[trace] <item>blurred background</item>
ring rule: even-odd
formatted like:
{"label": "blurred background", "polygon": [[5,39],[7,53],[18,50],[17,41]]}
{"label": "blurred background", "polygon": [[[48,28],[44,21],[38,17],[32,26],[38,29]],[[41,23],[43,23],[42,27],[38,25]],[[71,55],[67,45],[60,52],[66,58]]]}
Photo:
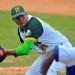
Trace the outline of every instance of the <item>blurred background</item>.
{"label": "blurred background", "polygon": [[[17,33],[17,25],[12,21],[10,13],[11,8],[16,5],[20,4],[24,6],[26,12],[29,14],[36,16],[40,18],[58,30],[64,34],[69,40],[72,44],[74,47],[75,45],[75,36],[74,38],[75,34],[75,0],[0,0],[0,46],[1,44],[4,48],[15,49],[18,45],[19,47],[20,43]],[[24,75],[24,74],[27,70],[30,65],[36,60],[37,57],[38,59],[39,54],[37,54],[32,51],[32,53],[30,55],[26,56],[22,56],[15,59],[15,58],[11,56],[6,58],[6,60],[1,63],[0,64],[0,75]],[[59,75],[64,75],[64,71],[65,71],[63,68],[62,72],[59,73]]]}

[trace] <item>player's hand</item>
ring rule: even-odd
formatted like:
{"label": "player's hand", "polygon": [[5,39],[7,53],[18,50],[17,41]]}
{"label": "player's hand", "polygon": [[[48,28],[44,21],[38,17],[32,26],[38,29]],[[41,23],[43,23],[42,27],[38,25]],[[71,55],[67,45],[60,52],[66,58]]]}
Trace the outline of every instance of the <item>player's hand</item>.
{"label": "player's hand", "polygon": [[3,50],[0,49],[0,56],[4,56],[4,54]]}
{"label": "player's hand", "polygon": [[4,52],[4,47],[3,49],[0,45],[0,62],[2,62],[6,57],[5,53]]}

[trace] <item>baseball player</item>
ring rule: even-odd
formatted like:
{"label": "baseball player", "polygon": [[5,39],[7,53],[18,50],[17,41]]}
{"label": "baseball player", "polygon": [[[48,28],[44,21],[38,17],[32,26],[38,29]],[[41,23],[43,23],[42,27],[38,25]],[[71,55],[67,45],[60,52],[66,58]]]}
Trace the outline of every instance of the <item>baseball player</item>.
{"label": "baseball player", "polygon": [[[53,28],[43,21],[37,17],[33,16],[27,14],[23,7],[20,5],[16,5],[18,6],[14,6],[11,10],[11,13],[12,19],[18,26],[18,33],[20,40],[22,43],[22,45],[21,45],[16,48],[14,49],[16,50],[5,50],[5,55],[11,55],[18,56],[27,55],[33,50],[36,52],[41,54],[39,58],[34,62],[28,71],[26,75],[39,75],[40,73],[41,64],[43,60],[46,56],[45,56],[47,51],[49,51],[57,45],[64,46],[70,48],[68,47],[72,47],[72,46],[67,38],[62,34],[58,31],[53,29]],[[58,62],[57,63],[54,59],[53,62],[51,66],[48,70],[47,75],[55,75],[57,74],[57,70],[58,71],[65,65],[63,64]]]}

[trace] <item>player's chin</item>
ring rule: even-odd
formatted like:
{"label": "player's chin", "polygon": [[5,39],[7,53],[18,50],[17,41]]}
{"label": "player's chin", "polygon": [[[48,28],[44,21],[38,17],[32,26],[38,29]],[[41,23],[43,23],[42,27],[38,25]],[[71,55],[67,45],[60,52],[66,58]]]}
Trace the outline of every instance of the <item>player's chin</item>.
{"label": "player's chin", "polygon": [[26,25],[22,23],[21,22],[20,26],[23,27]]}

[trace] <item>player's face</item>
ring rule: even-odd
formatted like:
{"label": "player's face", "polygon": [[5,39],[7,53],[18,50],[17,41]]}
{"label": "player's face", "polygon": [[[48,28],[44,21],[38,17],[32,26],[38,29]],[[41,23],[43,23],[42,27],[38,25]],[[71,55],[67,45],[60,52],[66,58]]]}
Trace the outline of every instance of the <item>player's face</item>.
{"label": "player's face", "polygon": [[25,24],[27,23],[27,15],[21,15],[13,19],[14,22],[16,22],[16,24],[22,27],[26,25]]}

